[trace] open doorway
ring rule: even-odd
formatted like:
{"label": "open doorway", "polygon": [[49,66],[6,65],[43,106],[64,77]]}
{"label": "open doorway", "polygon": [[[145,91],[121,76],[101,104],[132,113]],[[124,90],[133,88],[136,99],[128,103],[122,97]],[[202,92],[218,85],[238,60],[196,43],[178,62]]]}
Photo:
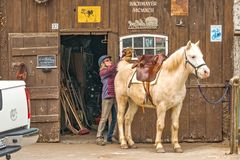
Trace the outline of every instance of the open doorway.
{"label": "open doorway", "polygon": [[98,58],[102,55],[107,53],[107,35],[62,35],[61,38],[61,96],[61,135],[80,135],[87,134],[90,130],[90,134],[95,134],[100,117],[101,106],[101,88],[102,86],[98,72],[99,74]]}

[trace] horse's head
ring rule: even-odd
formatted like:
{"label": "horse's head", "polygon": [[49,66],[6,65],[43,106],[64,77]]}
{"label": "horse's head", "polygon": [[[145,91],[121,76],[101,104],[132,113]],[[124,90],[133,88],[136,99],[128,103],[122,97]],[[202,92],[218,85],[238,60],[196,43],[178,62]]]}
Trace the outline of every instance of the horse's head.
{"label": "horse's head", "polygon": [[210,76],[210,70],[206,64],[205,63],[204,58],[203,60],[203,55],[199,47],[199,41],[194,44],[195,43],[191,43],[191,41],[189,41],[186,46],[185,49],[185,67],[198,78],[202,79],[207,78]]}

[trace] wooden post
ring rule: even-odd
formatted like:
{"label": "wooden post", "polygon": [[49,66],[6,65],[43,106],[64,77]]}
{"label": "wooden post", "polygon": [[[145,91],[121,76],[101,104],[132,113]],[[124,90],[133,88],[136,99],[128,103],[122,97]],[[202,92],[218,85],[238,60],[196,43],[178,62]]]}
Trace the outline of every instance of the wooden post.
{"label": "wooden post", "polygon": [[238,129],[239,109],[240,89],[239,87],[240,83],[240,76],[234,76],[230,81],[231,87],[232,85],[232,90],[231,94],[232,94],[231,104],[232,104],[230,116],[230,150],[230,154],[238,154]]}

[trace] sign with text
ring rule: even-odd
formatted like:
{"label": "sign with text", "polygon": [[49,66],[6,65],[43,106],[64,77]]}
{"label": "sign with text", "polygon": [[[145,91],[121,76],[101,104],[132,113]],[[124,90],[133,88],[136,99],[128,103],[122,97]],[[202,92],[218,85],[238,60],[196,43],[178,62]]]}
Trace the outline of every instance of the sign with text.
{"label": "sign with text", "polygon": [[59,29],[59,23],[52,23],[52,30],[56,30]]}
{"label": "sign with text", "polygon": [[130,7],[132,7],[132,12],[139,13],[153,13],[155,11],[154,8],[155,7],[157,7],[157,1],[130,1],[129,4]]}
{"label": "sign with text", "polygon": [[171,16],[188,16],[188,12],[189,0],[171,0]]}
{"label": "sign with text", "polygon": [[78,9],[78,23],[97,23],[101,22],[101,6],[79,6]]}
{"label": "sign with text", "polygon": [[57,68],[56,63],[56,56],[54,55],[38,55],[37,58],[37,68]]}

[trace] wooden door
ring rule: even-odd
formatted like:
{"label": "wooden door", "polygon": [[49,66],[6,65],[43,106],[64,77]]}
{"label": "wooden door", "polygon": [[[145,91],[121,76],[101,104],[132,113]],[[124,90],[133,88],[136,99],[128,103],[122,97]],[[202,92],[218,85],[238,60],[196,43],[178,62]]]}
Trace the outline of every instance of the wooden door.
{"label": "wooden door", "polygon": [[[22,63],[27,67],[27,77],[26,82],[27,86],[30,90],[31,96],[31,114],[32,112],[31,125],[32,127],[36,127],[40,129],[40,133],[39,142],[54,142],[59,141],[60,125],[60,117],[59,88],[60,80],[59,76],[60,72],[59,61],[59,42],[58,33],[9,33],[8,43],[9,61],[9,79],[16,79],[16,74],[19,69],[19,64]],[[44,69],[38,68],[37,63],[40,55],[51,56],[55,57],[56,66],[50,69]]]}

